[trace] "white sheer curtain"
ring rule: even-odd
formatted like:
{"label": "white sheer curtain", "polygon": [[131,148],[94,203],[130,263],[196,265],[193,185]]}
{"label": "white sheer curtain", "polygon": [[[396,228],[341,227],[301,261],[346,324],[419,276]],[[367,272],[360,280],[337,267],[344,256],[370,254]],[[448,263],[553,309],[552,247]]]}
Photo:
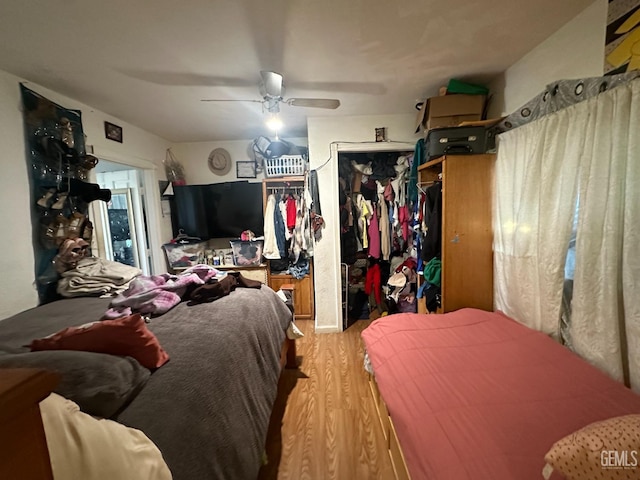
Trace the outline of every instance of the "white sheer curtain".
{"label": "white sheer curtain", "polygon": [[640,390],[640,81],[636,80],[627,85],[620,86],[586,102],[582,109],[589,113],[588,135],[586,139],[586,151],[580,166],[579,214],[576,242],[576,260],[570,332],[575,351],[616,379],[629,381],[635,390]]}
{"label": "white sheer curtain", "polygon": [[588,114],[576,114],[575,105],[500,135],[496,164],[494,210],[494,282],[495,308],[529,326],[554,336],[559,336],[559,323],[565,262],[575,208],[577,187],[577,174],[585,143]]}
{"label": "white sheer curtain", "polygon": [[494,208],[495,306],[526,325],[554,336],[558,336],[564,265],[577,200],[578,212],[572,309],[569,331],[574,351],[618,380],[624,380],[640,392],[640,79],[604,93],[501,135],[496,168],[496,183]]}

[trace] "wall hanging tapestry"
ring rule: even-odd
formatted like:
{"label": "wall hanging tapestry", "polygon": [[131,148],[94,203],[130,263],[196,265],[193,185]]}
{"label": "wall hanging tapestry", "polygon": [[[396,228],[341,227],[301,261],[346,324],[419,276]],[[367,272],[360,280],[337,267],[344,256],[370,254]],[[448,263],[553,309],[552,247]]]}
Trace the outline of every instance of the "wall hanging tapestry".
{"label": "wall hanging tapestry", "polygon": [[35,281],[41,305],[59,298],[56,291],[59,275],[70,268],[74,268],[78,260],[87,254],[92,238],[93,227],[88,217],[88,204],[95,200],[110,201],[111,192],[87,181],[90,171],[99,160],[85,151],[85,139],[80,111],[65,108],[51,101],[21,84],[26,156],[28,165],[31,196],[31,215],[35,268]]}

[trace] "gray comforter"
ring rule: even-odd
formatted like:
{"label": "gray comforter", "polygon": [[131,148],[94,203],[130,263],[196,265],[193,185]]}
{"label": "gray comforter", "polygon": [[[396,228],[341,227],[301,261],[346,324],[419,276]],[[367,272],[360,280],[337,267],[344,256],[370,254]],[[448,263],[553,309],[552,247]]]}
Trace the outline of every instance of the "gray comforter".
{"label": "gray comforter", "polygon": [[[271,410],[275,400],[280,369],[279,360],[281,347],[291,315],[285,304],[266,286],[258,290],[240,288],[212,303],[189,306],[183,302],[167,313],[151,320],[149,326],[170,356],[170,361],[152,374],[147,384],[133,401],[115,418],[121,423],[141,430],[159,447],[176,480],[256,479],[260,466]],[[108,299],[83,297],[59,301],[24,312],[0,322],[0,351],[27,351],[23,346],[32,340],[55,332],[65,327],[78,325],[99,319],[108,306]]]}

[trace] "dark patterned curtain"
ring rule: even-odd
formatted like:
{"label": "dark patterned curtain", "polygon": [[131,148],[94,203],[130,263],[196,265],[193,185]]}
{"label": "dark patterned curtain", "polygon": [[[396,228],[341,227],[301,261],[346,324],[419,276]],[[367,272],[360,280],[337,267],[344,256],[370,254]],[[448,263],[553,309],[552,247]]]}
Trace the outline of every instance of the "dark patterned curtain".
{"label": "dark patterned curtain", "polygon": [[561,80],[548,85],[545,90],[514,112],[509,115],[495,127],[496,133],[508,131],[570,106],[594,97],[603,92],[629,82],[640,77],[640,71],[633,71],[628,73],[583,79]]}
{"label": "dark patterned curtain", "polygon": [[96,189],[97,185],[87,183],[88,171],[97,164],[97,159],[85,152],[85,142],[80,111],[68,109],[56,104],[21,84],[26,155],[30,179],[32,236],[35,262],[35,281],[41,305],[57,298],[56,289],[59,273],[54,261],[60,247],[66,239],[83,239],[90,244],[92,231],[92,226],[87,216],[89,201],[100,198],[107,201],[110,196],[110,191]]}

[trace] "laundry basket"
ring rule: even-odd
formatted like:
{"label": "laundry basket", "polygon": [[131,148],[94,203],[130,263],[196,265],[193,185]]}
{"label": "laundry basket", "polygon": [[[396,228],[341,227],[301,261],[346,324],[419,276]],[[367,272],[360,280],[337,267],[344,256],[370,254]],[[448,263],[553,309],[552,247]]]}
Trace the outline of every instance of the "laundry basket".
{"label": "laundry basket", "polygon": [[307,163],[303,155],[284,155],[279,157],[267,159],[265,161],[265,173],[266,177],[295,176],[299,176],[304,174],[306,169]]}

